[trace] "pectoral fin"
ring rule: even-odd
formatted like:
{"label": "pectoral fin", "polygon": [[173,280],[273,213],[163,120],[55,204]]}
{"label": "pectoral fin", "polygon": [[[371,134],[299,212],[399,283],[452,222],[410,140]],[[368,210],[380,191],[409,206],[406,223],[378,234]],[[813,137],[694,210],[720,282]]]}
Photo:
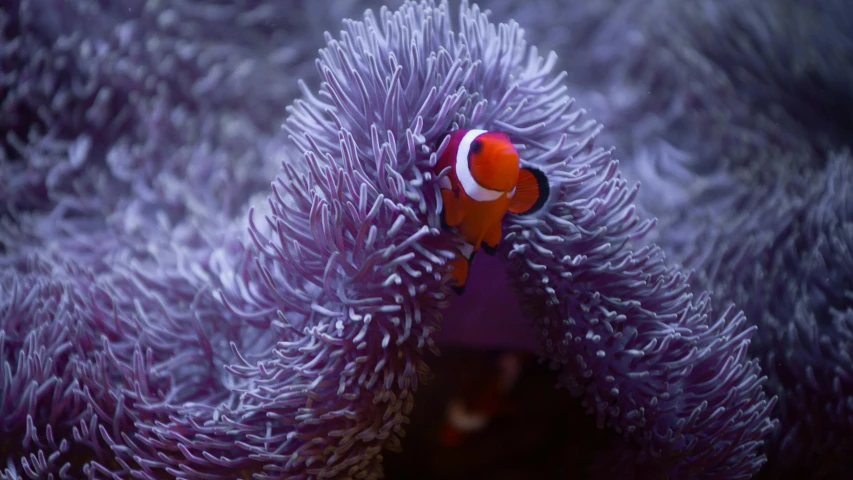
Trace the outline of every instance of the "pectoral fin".
{"label": "pectoral fin", "polygon": [[516,188],[510,200],[508,211],[517,214],[530,214],[540,209],[545,203],[548,197],[550,190],[547,178],[540,170],[528,167],[520,168]]}

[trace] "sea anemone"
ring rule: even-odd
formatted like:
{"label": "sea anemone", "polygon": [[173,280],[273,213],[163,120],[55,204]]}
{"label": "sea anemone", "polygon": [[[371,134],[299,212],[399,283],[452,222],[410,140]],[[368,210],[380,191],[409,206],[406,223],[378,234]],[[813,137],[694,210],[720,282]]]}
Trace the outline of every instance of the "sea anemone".
{"label": "sea anemone", "polygon": [[23,478],[63,478],[82,477],[84,461],[92,458],[95,452],[85,444],[97,446],[97,420],[84,397],[77,395],[80,386],[75,369],[76,363],[97,338],[81,326],[77,302],[80,297],[67,278],[51,277],[51,266],[35,258],[20,262],[19,269],[9,268],[0,273],[0,352],[0,430],[2,434],[0,445],[4,460],[0,476],[3,480]]}
{"label": "sea anemone", "polygon": [[[794,161],[778,156],[779,185],[743,184],[721,171],[703,179],[704,186],[685,200],[694,204],[693,215],[668,217],[670,237],[665,240],[676,257],[697,270],[695,283],[711,288],[717,298],[729,298],[741,305],[751,323],[759,327],[748,352],[762,361],[768,376],[767,391],[779,397],[780,427],[771,438],[766,450],[770,461],[763,478],[775,478],[783,474],[813,478],[842,478],[849,473],[850,434],[853,428],[849,399],[853,388],[850,371],[851,305],[851,200],[848,192],[853,170],[849,151],[818,161],[827,165],[823,171],[800,172],[795,176],[784,169]],[[725,201],[710,193],[727,190]],[[673,166],[672,156],[661,163]]]}
{"label": "sea anemone", "polygon": [[0,189],[0,240],[19,251],[30,246],[37,252],[52,241],[75,244],[79,233],[105,232],[87,263],[100,263],[100,256],[115,250],[114,232],[137,229],[136,235],[146,235],[138,219],[160,214],[174,224],[192,216],[230,218],[241,212],[251,195],[266,188],[278,165],[266,160],[279,147],[277,139],[283,109],[298,93],[295,77],[314,78],[312,45],[320,46],[320,37],[305,34],[337,23],[342,16],[354,12],[352,2],[338,1],[319,7],[313,2],[301,2],[299,8],[274,2],[245,1],[214,4],[207,2],[102,2],[84,0],[59,4],[42,0],[21,0],[0,11],[0,161],[4,188]]}
{"label": "sea anemone", "polygon": [[853,475],[850,457],[853,453],[853,278],[853,195],[850,190],[853,179],[853,158],[846,152],[828,158],[826,172],[807,178],[811,183],[800,208],[786,210],[788,220],[769,245],[766,253],[752,258],[753,268],[734,269],[733,293],[744,300],[759,327],[760,335],[756,335],[755,352],[767,367],[769,377],[768,389],[780,397],[778,416],[782,427],[771,443],[770,457],[775,461],[767,473],[767,479],[784,472],[820,479],[843,478]]}
{"label": "sea anemone", "polygon": [[[692,99],[690,108],[670,117],[672,126],[661,138],[639,150],[628,170],[663,195],[641,199],[640,203],[662,221],[656,239],[676,261],[696,270],[694,291],[712,290],[716,300],[735,301],[758,329],[748,353],[761,360],[768,375],[768,392],[779,397],[780,426],[766,446],[769,462],[762,477],[843,478],[850,475],[851,406],[849,292],[850,278],[850,163],[851,93],[853,46],[849,32],[853,14],[847,3],[829,0],[814,5],[788,1],[749,4],[737,2],[689,2],[676,9],[649,36],[678,63],[671,68]],[[697,10],[707,12],[703,17],[689,14]]]}
{"label": "sea anemone", "polygon": [[[678,476],[738,477],[756,472],[762,461],[755,451],[772,425],[767,415],[774,402],[764,399],[757,362],[745,360],[745,348],[754,329],[743,330],[744,316],[729,309],[714,322],[708,296],[692,304],[685,274],[666,268],[657,247],[628,248],[653,225],[636,218],[630,205],[637,190],[626,186],[609,151],[591,146],[599,127],[595,122],[579,120],[583,112],[573,109],[558,76],[549,75],[556,58],[543,62],[525,46],[515,22],[493,27],[477,8],[461,7],[459,34],[452,34],[445,6],[406,4],[395,14],[383,9],[379,23],[368,14],[364,22],[346,22],[340,42],[329,36],[318,65],[325,81],[319,98],[307,91],[292,111],[287,127],[308,162],[308,169],[285,163],[267,221],[274,232],[268,237],[254,227],[254,237],[279,298],[259,305],[258,309],[304,310],[290,322],[338,326],[339,336],[360,332],[358,320],[370,319],[382,335],[383,351],[365,351],[384,367],[385,378],[398,379],[396,396],[410,397],[405,371],[420,371],[420,359],[407,344],[430,345],[427,318],[435,317],[444,299],[440,276],[447,243],[437,236],[437,179],[429,175],[446,130],[474,125],[504,131],[522,148],[523,161],[539,166],[551,179],[553,198],[543,215],[528,219],[510,218],[501,255],[510,260],[510,276],[523,296],[523,309],[539,325],[545,356],[565,369],[564,383],[581,396],[600,421],[642,445],[635,462]],[[376,226],[382,217],[393,225],[384,236]],[[382,427],[392,431],[402,419],[388,417]],[[397,256],[390,269],[377,262]],[[356,304],[354,299],[367,297],[373,301]],[[345,314],[357,323],[339,320]],[[432,242],[438,250],[423,249]],[[342,376],[342,388],[351,384]]]}
{"label": "sea anemone", "polygon": [[[281,167],[268,198],[242,215],[255,180],[229,184],[243,201],[225,202],[203,184],[218,164],[235,177],[257,179],[265,163],[235,161],[226,148],[220,161],[156,159],[158,150],[117,150],[115,162],[137,161],[132,178],[99,177],[118,200],[105,207],[101,193],[86,196],[121,220],[90,233],[76,228],[68,239],[49,229],[28,232],[54,246],[38,252],[39,269],[15,259],[35,250],[9,241],[4,281],[18,292],[15,276],[31,274],[30,286],[52,277],[68,294],[33,288],[33,296],[4,303],[14,333],[42,298],[69,297],[70,321],[39,314],[29,325],[36,341],[39,327],[84,333],[47,344],[64,355],[35,383],[56,380],[82,402],[64,423],[42,416],[33,428],[66,432],[82,420],[89,421],[82,465],[63,466],[62,444],[25,443],[7,462],[18,472],[44,449],[45,470],[120,478],[380,478],[383,451],[398,450],[417,387],[429,373],[423,358],[449,299],[448,277],[453,237],[441,229],[439,178],[431,173],[450,129],[475,126],[506,132],[521,151],[523,162],[537,166],[549,176],[552,196],[540,215],[506,218],[504,240],[498,252],[520,297],[522,312],[535,323],[542,353],[600,425],[618,433],[616,466],[640,474],[679,478],[748,478],[765,462],[758,450],[773,425],[757,362],[744,357],[754,328],[744,329],[744,316],[731,308],[715,314],[707,294],[691,297],[687,274],[665,265],[662,251],[642,240],[655,224],[636,215],[632,204],[639,189],[628,186],[609,150],[592,145],[602,127],[574,108],[553,54],[544,59],[526,43],[518,23],[492,24],[480,8],[463,3],[454,27],[447,3],[424,2],[366,14],[363,22],[346,20],[339,39],[328,34],[316,66],[322,82],[317,95],[305,81],[284,125],[292,143],[280,150]],[[163,118],[148,110],[140,116],[140,140],[154,118],[181,119],[179,101],[163,93]],[[20,163],[3,165],[21,179],[33,152],[22,151]],[[175,98],[198,97],[176,75]],[[117,48],[141,34],[131,26],[119,31]],[[16,209],[50,209],[50,194]],[[165,145],[195,144],[192,130]],[[56,215],[43,217],[64,226],[72,220]],[[132,46],[118,58],[140,54]],[[249,178],[238,174],[259,165]],[[80,174],[99,170],[88,164]]]}
{"label": "sea anemone", "polygon": [[[27,256],[6,264],[0,282],[4,295],[0,300],[0,359],[3,371],[0,386],[3,440],[0,444],[6,460],[0,478],[11,480],[23,478],[91,478],[99,471],[123,463],[111,448],[111,437],[131,438],[135,435],[134,421],[142,417],[149,421],[156,420],[132,402],[135,392],[164,387],[164,379],[145,369],[145,353],[150,363],[152,352],[143,335],[138,335],[141,326],[135,314],[144,313],[145,298],[124,296],[137,305],[137,310],[114,304],[114,299],[123,297],[109,282],[96,278],[92,271],[72,262],[54,261],[36,256]],[[169,348],[164,338],[158,338],[157,345]],[[166,356],[174,357],[172,350]]]}

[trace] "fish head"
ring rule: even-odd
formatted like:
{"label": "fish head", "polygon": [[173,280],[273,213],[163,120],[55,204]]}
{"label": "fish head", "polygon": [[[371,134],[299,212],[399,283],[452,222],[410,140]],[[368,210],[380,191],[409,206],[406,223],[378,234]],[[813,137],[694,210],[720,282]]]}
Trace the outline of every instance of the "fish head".
{"label": "fish head", "polygon": [[499,132],[485,132],[474,139],[470,146],[469,163],[471,175],[481,187],[491,190],[503,192],[509,192],[515,188],[518,178],[520,163],[518,152],[506,134]]}

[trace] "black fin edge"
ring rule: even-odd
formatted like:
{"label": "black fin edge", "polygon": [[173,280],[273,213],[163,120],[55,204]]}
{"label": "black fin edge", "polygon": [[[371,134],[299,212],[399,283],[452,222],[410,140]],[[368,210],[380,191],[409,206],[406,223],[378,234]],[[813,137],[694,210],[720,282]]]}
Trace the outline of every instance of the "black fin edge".
{"label": "black fin edge", "polygon": [[517,215],[528,215],[534,213],[542,208],[548,200],[550,193],[550,186],[547,177],[542,171],[532,167],[526,166],[523,167],[532,173],[538,184],[540,194],[536,201],[531,208]]}

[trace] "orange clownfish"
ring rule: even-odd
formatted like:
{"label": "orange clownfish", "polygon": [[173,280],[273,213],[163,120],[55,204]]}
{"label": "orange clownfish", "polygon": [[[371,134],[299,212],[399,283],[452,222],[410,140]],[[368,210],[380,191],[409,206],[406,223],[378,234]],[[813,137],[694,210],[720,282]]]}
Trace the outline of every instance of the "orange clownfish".
{"label": "orange clownfish", "polygon": [[515,387],[532,356],[522,352],[503,352],[497,360],[489,362],[484,369],[472,370],[475,377],[462,384],[458,392],[452,396],[446,407],[444,420],[439,430],[440,442],[447,447],[457,447],[466,440],[468,436],[484,430],[494,418],[516,413],[519,405],[509,396]]}
{"label": "orange clownfish", "polygon": [[490,255],[495,253],[498,243],[502,239],[501,222],[507,211],[517,214],[527,214],[535,212],[543,206],[549,195],[549,187],[547,179],[541,171],[528,167],[521,167],[518,152],[505,133],[461,128],[450,133],[449,144],[439,159],[435,168],[436,175],[450,166],[449,174],[441,179],[440,185],[443,204],[442,218],[445,228],[455,228],[464,240],[452,265],[453,288],[459,294],[464,292],[470,264],[475,254],[481,246]]}

